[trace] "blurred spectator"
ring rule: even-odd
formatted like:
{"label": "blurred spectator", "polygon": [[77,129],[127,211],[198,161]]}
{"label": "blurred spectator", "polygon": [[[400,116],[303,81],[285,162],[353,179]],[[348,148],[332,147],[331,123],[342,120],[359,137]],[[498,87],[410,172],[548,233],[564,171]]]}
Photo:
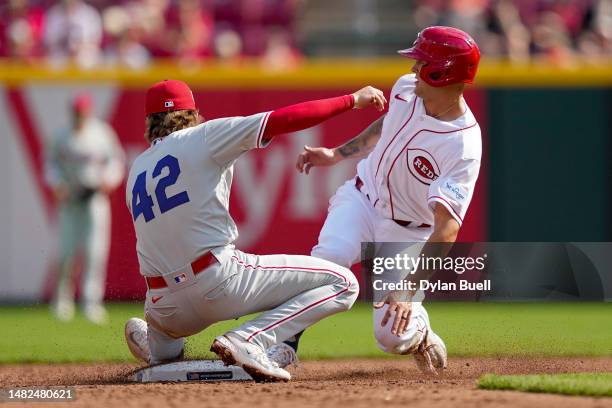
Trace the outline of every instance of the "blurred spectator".
{"label": "blurred spectator", "polygon": [[266,29],[264,25],[265,10],[266,0],[241,0],[236,2],[239,4],[239,27],[244,45],[243,52],[246,56],[255,56],[263,54],[266,46],[267,38]]}
{"label": "blurred spectator", "polygon": [[212,56],[214,23],[213,17],[209,7],[205,7],[202,0],[178,0],[176,6],[170,9],[168,16],[168,35],[171,39],[172,47],[171,52],[172,56],[178,57],[182,62],[188,62]]}
{"label": "blurred spectator", "polygon": [[134,69],[141,69],[148,65],[151,59],[150,51],[141,43],[142,33],[141,27],[134,23],[134,14],[130,15],[130,9],[118,6],[107,7],[103,14],[103,22],[108,44],[105,50],[105,55],[106,63],[113,65],[122,65]]}
{"label": "blurred spectator", "polygon": [[291,43],[291,39],[286,31],[279,27],[270,29],[268,35],[266,49],[262,56],[262,63],[267,70],[274,71],[278,71],[296,67],[301,62],[301,55],[298,50],[293,47]]}
{"label": "blurred spectator", "polygon": [[149,51],[154,58],[172,56],[172,41],[168,35],[168,26],[167,19],[169,11],[170,0],[135,0],[128,3],[126,7],[131,18],[131,23],[138,26],[141,31],[142,43]]}
{"label": "blurred spectator", "polygon": [[100,14],[96,9],[81,0],[63,0],[50,8],[46,16],[46,24],[44,38],[48,54],[53,63],[61,64],[70,61],[76,62],[79,66],[87,68],[94,66],[99,62],[102,33],[102,27]]}
{"label": "blurred spectator", "polygon": [[596,11],[594,21],[595,30],[603,37],[608,47],[612,45],[611,43],[612,39],[612,0],[599,0],[595,9]]}
{"label": "blurred spectator", "polygon": [[37,7],[30,7],[27,0],[8,0],[6,4],[0,8],[0,56],[15,58],[21,60],[31,60],[44,55],[42,42],[42,38],[44,23],[44,11]]}
{"label": "blurred spectator", "polygon": [[597,0],[594,5],[588,20],[589,24],[586,31],[580,34],[577,45],[579,52],[589,60],[597,61],[607,55],[608,56],[612,55],[612,0]]}
{"label": "blurred spectator", "polygon": [[234,29],[227,27],[219,29],[214,40],[214,47],[215,55],[223,62],[237,62],[242,54],[242,41],[240,36]]}
{"label": "blurred spectator", "polygon": [[478,43],[486,30],[486,13],[489,0],[418,0],[416,3],[417,7],[415,13],[416,18],[415,22],[419,30],[432,25],[443,25],[457,27],[462,29],[471,34]]}
{"label": "blurred spectator", "polygon": [[490,8],[488,16],[488,31],[481,41],[481,51],[485,54],[498,57],[507,55],[511,61],[523,63],[529,60],[531,35],[528,29],[522,22],[519,10],[513,0],[500,0],[493,3]]}
{"label": "blurred spectator", "polygon": [[[221,29],[225,39],[229,39],[228,32],[234,32],[240,36],[241,54],[247,57],[255,57],[264,55],[271,48],[267,45],[272,35],[277,38],[273,40],[278,43],[279,28],[284,32],[282,36],[287,39],[290,47],[297,51],[294,45],[294,23],[296,11],[302,0],[214,0],[215,21]],[[232,39],[232,44],[236,43]]]}
{"label": "blurred spectator", "polygon": [[539,15],[540,18],[538,22],[533,28],[533,44],[535,53],[543,56],[551,62],[558,64],[564,64],[570,61],[573,53],[570,32],[561,15],[553,11],[547,11]]}

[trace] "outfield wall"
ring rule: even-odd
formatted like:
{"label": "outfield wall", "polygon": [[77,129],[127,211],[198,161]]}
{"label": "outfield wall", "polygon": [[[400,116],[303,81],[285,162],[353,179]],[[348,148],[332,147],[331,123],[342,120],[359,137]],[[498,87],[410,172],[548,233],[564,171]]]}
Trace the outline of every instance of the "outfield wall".
{"label": "outfield wall", "polygon": [[[305,100],[347,93],[369,83],[388,91],[396,78],[410,69],[405,60],[375,61],[317,61],[290,72],[270,72],[259,66],[213,66],[201,69],[178,70],[170,66],[158,66],[146,72],[104,70],[83,72],[68,68],[58,71],[6,64],[0,68],[0,138],[6,147],[0,151],[3,192],[0,196],[0,220],[4,233],[0,235],[0,300],[45,299],[54,281],[57,248],[55,206],[42,177],[44,147],[56,128],[67,122],[67,100],[78,90],[87,89],[94,95],[96,115],[111,122],[131,160],[146,147],[142,136],[144,92],[149,84],[165,78],[181,78],[192,85],[197,103],[206,118],[250,114]],[[573,235],[586,240],[609,240],[609,194],[604,187],[609,180],[610,87],[612,83],[609,68],[585,68],[586,75],[574,76],[571,71],[542,67],[513,69],[495,64],[482,66],[478,85],[465,95],[484,132],[484,163],[474,199],[460,235],[463,241],[496,240],[555,239],[553,233],[564,230],[569,241]],[[337,186],[354,174],[355,162],[341,164],[332,169],[318,169],[308,178],[294,171],[295,158],[304,144],[334,146],[356,134],[379,115],[373,110],[349,112],[315,128],[275,140],[267,149],[246,155],[238,162],[230,207],[241,232],[238,244],[242,250],[260,253],[309,253],[326,213],[327,201]],[[139,298],[144,292],[144,285],[138,274],[134,236],[122,188],[112,195],[112,239],[106,296],[114,299]],[[580,118],[567,114],[579,108]],[[571,218],[561,218],[571,210]]]}

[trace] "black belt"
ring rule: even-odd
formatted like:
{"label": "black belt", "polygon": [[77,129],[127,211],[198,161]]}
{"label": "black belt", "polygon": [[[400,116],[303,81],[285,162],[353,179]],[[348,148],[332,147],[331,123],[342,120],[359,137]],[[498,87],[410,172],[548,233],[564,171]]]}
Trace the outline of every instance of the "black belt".
{"label": "black belt", "polygon": [[[403,227],[405,227],[409,226],[412,222],[413,221],[408,221],[393,219],[394,222]],[[415,228],[430,228],[431,226],[430,224],[422,223]]]}
{"label": "black belt", "polygon": [[[394,219],[392,219],[394,222],[403,227],[407,227],[413,223],[413,221],[409,221]],[[361,180],[359,176],[356,176],[355,182],[355,186],[357,190],[361,192],[361,190],[364,184],[362,180]],[[431,226],[430,224],[422,223],[416,227],[419,228],[430,228]],[[370,199],[369,194],[365,194],[369,201]]]}

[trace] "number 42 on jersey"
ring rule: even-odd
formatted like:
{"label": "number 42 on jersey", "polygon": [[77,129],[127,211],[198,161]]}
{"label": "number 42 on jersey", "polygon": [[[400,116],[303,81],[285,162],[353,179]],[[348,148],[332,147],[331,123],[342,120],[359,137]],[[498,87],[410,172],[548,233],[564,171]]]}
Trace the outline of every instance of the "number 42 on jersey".
{"label": "number 42 on jersey", "polygon": [[[158,205],[160,213],[163,214],[177,207],[190,201],[187,191],[183,191],[169,197],[167,196],[166,189],[176,183],[181,172],[179,162],[177,158],[171,155],[166,155],[157,162],[153,170],[152,176],[154,180],[160,176],[164,168],[168,168],[168,174],[158,180],[154,192]],[[155,218],[155,214],[153,210],[154,204],[152,196],[147,192],[146,177],[147,170],[137,175],[132,191],[132,204],[131,202],[133,220],[136,221],[139,216],[142,215],[147,223]]]}

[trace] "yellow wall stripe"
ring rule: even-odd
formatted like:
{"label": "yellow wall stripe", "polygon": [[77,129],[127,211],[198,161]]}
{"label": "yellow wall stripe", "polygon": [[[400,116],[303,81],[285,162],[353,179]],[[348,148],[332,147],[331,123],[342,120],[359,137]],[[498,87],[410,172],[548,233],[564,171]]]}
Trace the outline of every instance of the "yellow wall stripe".
{"label": "yellow wall stripe", "polygon": [[[91,70],[81,70],[75,67],[51,68],[45,65],[20,65],[6,60],[0,62],[0,82],[11,87],[26,82],[117,82],[128,88],[143,88],[154,82],[168,78],[184,80],[196,88],[287,89],[352,88],[370,84],[382,87],[390,87],[401,74],[409,72],[412,64],[410,60],[399,57],[379,59],[341,59],[309,60],[297,68],[284,71],[271,70],[258,61],[249,61],[239,64],[205,63],[199,66],[179,66],[175,64],[160,62],[141,72],[122,68],[98,68]],[[612,61],[596,65],[578,64],[565,67],[556,67],[545,64],[512,65],[504,62],[482,61],[477,78],[477,85],[485,87],[553,87],[612,86]]]}

